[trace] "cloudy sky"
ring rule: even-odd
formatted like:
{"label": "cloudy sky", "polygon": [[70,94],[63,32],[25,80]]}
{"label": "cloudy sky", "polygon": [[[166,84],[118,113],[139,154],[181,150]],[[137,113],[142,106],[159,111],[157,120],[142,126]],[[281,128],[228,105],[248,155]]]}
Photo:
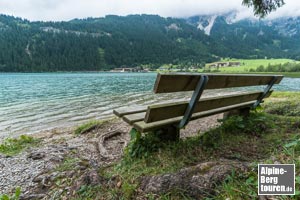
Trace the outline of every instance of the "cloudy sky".
{"label": "cloudy sky", "polygon": [[[49,21],[56,21],[69,20],[75,18],[102,17],[108,14],[124,15],[133,14],[157,14],[166,17],[187,17],[195,15],[204,14],[220,13],[232,10],[238,10],[240,19],[241,18],[252,15],[252,9],[241,5],[242,0],[0,0],[0,13],[25,18],[34,21],[38,20]],[[269,16],[272,18],[280,16],[300,16],[300,0],[285,0],[286,5],[276,11]]]}

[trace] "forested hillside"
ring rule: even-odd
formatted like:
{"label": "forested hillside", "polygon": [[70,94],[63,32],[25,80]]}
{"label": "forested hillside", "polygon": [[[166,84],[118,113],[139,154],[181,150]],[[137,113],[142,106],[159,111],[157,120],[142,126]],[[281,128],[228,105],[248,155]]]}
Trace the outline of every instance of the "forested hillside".
{"label": "forested hillside", "polygon": [[154,15],[132,15],[124,17],[116,16],[108,16],[101,18],[76,19],[66,22],[32,22],[22,19],[4,15],[0,15],[0,71],[9,72],[75,71],[84,71],[105,70],[123,65],[132,66],[147,64],[157,68],[162,64],[171,63],[192,64],[210,62],[216,60],[220,57],[253,58],[276,57],[298,58],[300,50],[299,46],[300,38],[297,34],[292,36],[282,34],[272,26],[259,22],[251,23],[246,20],[234,23],[227,23],[225,16],[216,17],[209,34],[199,27],[201,17],[197,17],[186,19],[164,18]]}

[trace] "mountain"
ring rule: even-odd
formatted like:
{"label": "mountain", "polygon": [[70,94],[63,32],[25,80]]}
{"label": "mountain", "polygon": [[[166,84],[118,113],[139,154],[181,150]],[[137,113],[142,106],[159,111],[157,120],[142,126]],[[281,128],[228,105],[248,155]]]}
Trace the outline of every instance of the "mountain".
{"label": "mountain", "polygon": [[217,15],[195,16],[187,19],[187,22],[202,31],[212,39],[218,43],[226,47],[226,51],[222,50],[215,54],[222,57],[249,58],[261,58],[265,57],[272,58],[278,57],[300,59],[299,53],[300,51],[300,17],[288,18],[282,18],[271,20],[243,19],[241,20],[237,19],[235,11],[222,15]]}
{"label": "mountain", "polygon": [[284,18],[262,21],[250,19],[237,20],[235,13],[228,13],[223,15],[216,15],[196,16],[185,19],[171,18],[165,18],[155,15],[131,15],[124,17],[111,15],[101,18],[76,19],[66,22],[31,22],[27,20],[10,16],[0,15],[0,71],[7,72],[32,72],[55,71],[82,71],[105,70],[123,65],[134,66],[145,64],[155,67],[168,63],[181,64],[196,64],[215,61],[221,57],[250,58],[282,58],[280,57],[299,59],[300,49],[299,45],[300,33],[300,18]]}

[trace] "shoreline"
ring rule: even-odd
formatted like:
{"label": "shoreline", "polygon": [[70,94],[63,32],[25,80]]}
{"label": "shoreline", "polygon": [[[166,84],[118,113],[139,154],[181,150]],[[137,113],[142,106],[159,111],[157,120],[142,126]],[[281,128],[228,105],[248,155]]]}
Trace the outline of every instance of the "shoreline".
{"label": "shoreline", "polygon": [[[0,181],[0,193],[13,194],[15,190],[16,186],[20,186],[23,194],[31,198],[36,197],[36,193],[41,193],[42,182],[45,177],[55,179],[57,173],[53,173],[53,169],[57,169],[67,161],[76,157],[98,167],[103,167],[120,160],[123,153],[123,149],[130,139],[129,131],[131,127],[120,119],[113,118],[103,121],[103,123],[86,133],[78,135],[74,134],[75,127],[49,131],[44,131],[29,135],[40,140],[39,146],[31,147],[14,156],[4,156],[0,153]],[[190,137],[202,133],[219,124],[218,119],[222,118],[222,114],[216,115],[192,121],[181,133],[181,138]],[[117,133],[113,136],[105,139],[106,141],[102,144],[97,143],[103,140],[105,134],[110,134]],[[88,170],[79,164],[78,168],[82,168],[82,172]]]}
{"label": "shoreline", "polygon": [[[54,199],[58,198],[73,199],[85,199],[87,193],[94,198],[99,197],[107,198],[119,196],[129,200],[127,191],[132,198],[144,197],[153,192],[159,196],[169,194],[164,190],[165,186],[169,186],[169,177],[175,180],[182,179],[191,184],[189,177],[192,175],[199,178],[208,177],[208,186],[207,191],[213,191],[212,196],[230,196],[232,187],[244,192],[240,194],[234,193],[238,196],[250,192],[244,189],[250,177],[257,177],[255,164],[267,162],[278,163],[288,163],[295,162],[299,167],[299,151],[296,157],[292,157],[284,151],[279,150],[284,146],[295,142],[299,145],[299,132],[300,128],[299,105],[298,101],[300,93],[280,92],[274,94],[273,98],[269,98],[264,105],[265,112],[252,112],[252,116],[242,121],[238,118],[233,118],[221,124],[218,119],[222,119],[222,114],[212,116],[191,121],[186,128],[181,131],[181,140],[177,143],[169,143],[152,152],[145,157],[128,160],[128,151],[130,138],[129,131],[131,127],[120,119],[112,119],[98,124],[87,131],[83,131],[79,134],[74,134],[74,129],[61,131],[36,134],[40,141],[37,146],[32,146],[13,156],[5,156],[0,153],[0,193],[13,195],[17,187],[21,187],[21,199]],[[200,190],[189,190],[191,185],[182,185],[180,180],[174,187],[181,189],[186,189],[187,195],[192,195],[196,192],[205,196]],[[281,109],[283,105],[295,105],[290,103],[295,101],[297,108],[291,107],[285,111]],[[242,176],[232,174],[232,169],[242,169]],[[234,182],[226,182],[223,178],[231,175]],[[250,190],[256,192],[255,178]],[[217,177],[217,185],[209,178]],[[166,184],[161,185],[159,180],[165,180]],[[287,149],[293,151],[294,146]],[[231,187],[224,187],[225,183]],[[170,195],[179,195],[175,192]],[[243,124],[243,129],[238,125]],[[158,188],[154,190],[148,188]],[[207,187],[206,183],[203,187]]]}

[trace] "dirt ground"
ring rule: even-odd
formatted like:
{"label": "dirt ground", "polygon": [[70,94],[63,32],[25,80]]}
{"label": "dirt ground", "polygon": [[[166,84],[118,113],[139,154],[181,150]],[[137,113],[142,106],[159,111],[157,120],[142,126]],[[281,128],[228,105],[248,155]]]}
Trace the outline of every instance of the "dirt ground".
{"label": "dirt ground", "polygon": [[[50,193],[56,187],[55,183],[62,177],[73,177],[77,179],[86,174],[86,169],[96,169],[100,166],[106,166],[120,159],[124,148],[130,139],[129,132],[131,128],[128,124],[119,119],[113,119],[106,122],[87,133],[80,135],[74,135],[74,128],[62,129],[43,132],[33,135],[41,140],[41,144],[37,147],[33,147],[13,157],[0,156],[0,194],[11,193],[15,191],[16,186],[21,187],[23,199],[30,199],[34,198],[41,199],[49,199],[50,196],[61,195],[58,193]],[[186,128],[181,131],[181,137],[183,138],[203,133],[211,128],[218,126],[218,119],[223,118],[222,114],[216,115],[196,120],[189,123]],[[65,189],[61,193],[71,193],[74,189],[63,184],[60,186]],[[73,163],[76,170],[68,170],[68,163]],[[78,163],[76,159],[81,160]]]}

